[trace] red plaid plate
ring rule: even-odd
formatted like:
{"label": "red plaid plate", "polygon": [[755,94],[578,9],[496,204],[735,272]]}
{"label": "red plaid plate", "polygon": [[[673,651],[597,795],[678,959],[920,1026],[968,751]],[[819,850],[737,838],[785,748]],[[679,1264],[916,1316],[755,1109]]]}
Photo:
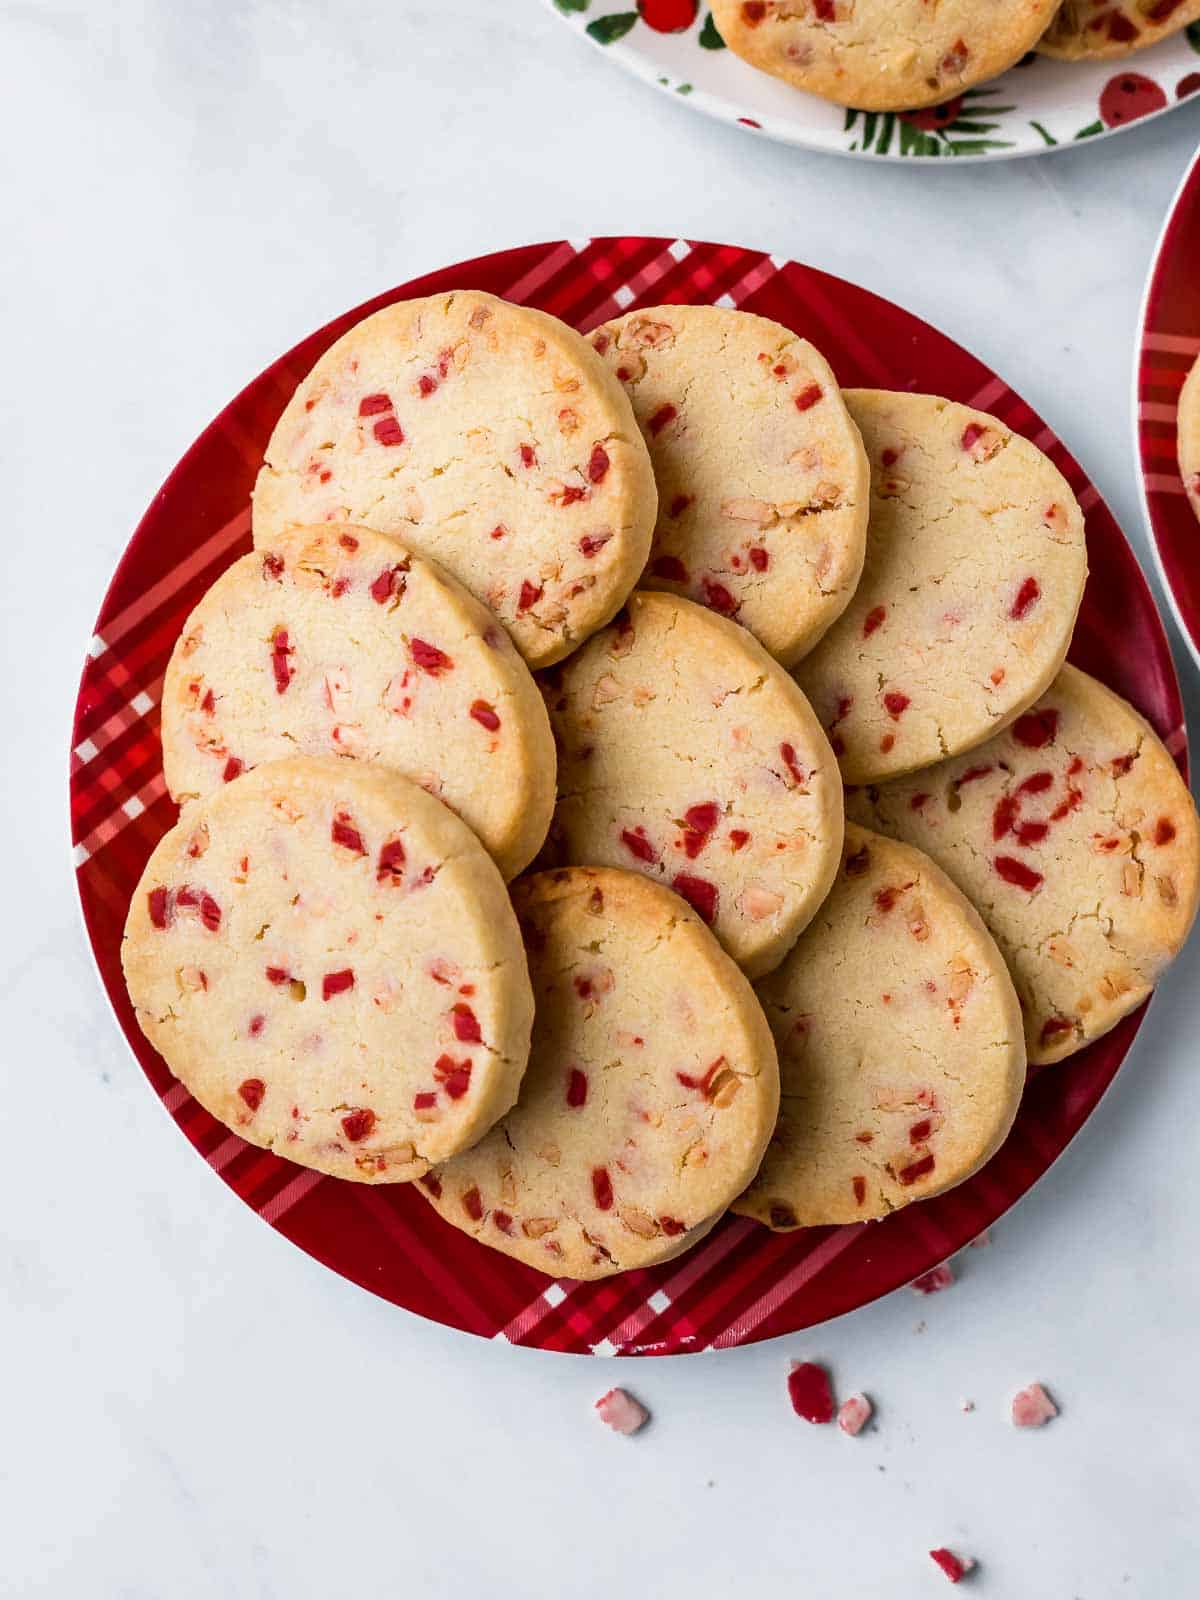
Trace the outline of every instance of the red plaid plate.
{"label": "red plaid plate", "polygon": [[325,349],[363,315],[400,298],[472,285],[542,308],[585,330],[637,304],[710,303],[753,309],[813,339],[847,384],[931,390],[994,412],[1049,453],[1070,481],[1086,512],[1092,573],[1071,657],[1136,702],[1185,765],[1182,708],[1164,631],[1135,559],[1099,494],[1048,428],[1004,382],[936,330],[865,290],[798,264],[740,248],[676,239],[612,238],[533,245],[457,265],[402,286],[330,323],[285,355],[233,400],[183,457],[134,534],[105,598],[82,678],[73,737],[71,793],[79,891],[95,957],[120,1025],[167,1112],[223,1180],[280,1233],[346,1277],[410,1311],[483,1337],[574,1353],[662,1354],[728,1347],[799,1330],[865,1304],[936,1265],[997,1219],[1050,1165],[1089,1116],[1128,1050],[1142,1015],[1129,1016],[1108,1037],[1032,1081],[1011,1138],[985,1170],[953,1192],[877,1223],[774,1235],[744,1219],[728,1219],[694,1250],[671,1264],[593,1284],[556,1282],[482,1246],[442,1221],[409,1186],[367,1187],[318,1175],[245,1143],[211,1118],[173,1078],[136,1026],[120,975],[119,944],[127,902],[153,845],[174,819],[161,771],[158,701],[168,655],[188,611],[229,562],[249,548],[249,491],[269,433],[293,388]]}
{"label": "red plaid plate", "polygon": [[1200,526],[1188,500],[1178,464],[1176,422],[1179,396],[1184,381],[1200,351],[1200,154],[1186,176],[1170,212],[1152,264],[1145,297],[1135,379],[1137,445],[1141,463],[1143,501],[1159,570],[1180,628],[1200,664]]}

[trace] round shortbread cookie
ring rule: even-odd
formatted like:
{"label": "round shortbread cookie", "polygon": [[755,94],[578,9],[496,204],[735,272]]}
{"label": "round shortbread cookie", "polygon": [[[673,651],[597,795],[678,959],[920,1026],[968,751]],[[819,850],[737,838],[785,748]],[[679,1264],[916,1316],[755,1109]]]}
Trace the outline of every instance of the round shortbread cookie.
{"label": "round shortbread cookie", "polygon": [[978,744],[1023,711],[1053,681],[1069,645],[1087,574],[1083,517],[1073,493],[1057,468],[1035,446],[987,414],[933,396],[858,389],[844,394],[867,447],[872,473],[872,506],[863,579],[847,610],[795,673],[830,737],[847,783],[867,782],[918,769]]}
{"label": "round shortbread cookie", "polygon": [[999,8],[993,0],[942,0],[932,7],[927,0],[712,0],[713,17],[726,44],[744,60],[800,89],[842,105],[867,110],[905,110],[942,102],[1004,71],[1034,47],[1054,13],[1059,0],[1011,0]]}
{"label": "round shortbread cookie", "polygon": [[1200,518],[1200,358],[1191,369],[1180,394],[1177,417],[1178,457],[1180,469],[1189,500],[1196,515]]}
{"label": "round shortbread cookie", "polygon": [[528,864],[545,839],[554,804],[554,747],[542,697],[505,631],[479,602],[433,563],[412,554],[388,536],[357,527],[329,526],[279,531],[267,547],[241,557],[218,579],[189,617],[167,669],[162,704],[163,763],[168,790],[179,804],[210,793],[246,769],[286,756],[331,754],[358,758],[396,769],[445,802],[472,827],[508,878]]}
{"label": "round shortbread cookie", "polygon": [[526,940],[537,1009],[530,1060],[517,1105],[482,1142],[423,1179],[421,1189],[445,1218],[484,1242],[556,1277],[595,1278],[667,1260],[687,1249],[706,1233],[755,1173],[779,1111],[779,1075],[770,1031],[748,983],[696,917],[675,895],[635,874],[608,869],[578,868],[534,875],[517,883],[513,894]]}
{"label": "round shortbread cookie", "polygon": [[644,586],[680,593],[742,623],[782,664],[793,665],[847,606],[862,573],[869,505],[869,469],[858,430],[846,411],[832,369],[815,348],[779,324],[748,313],[709,306],[665,306],[629,314],[596,330],[591,341],[627,389],[652,458],[658,489],[658,517]]}
{"label": "round shortbread cookie", "polygon": [[1012,1126],[1024,1085],[1026,1061],[1020,1005],[1002,956],[974,909],[940,869],[919,851],[849,824],[842,867],[833,890],[786,960],[758,989],[779,1053],[782,1098],[779,1122],[756,1179],[733,1208],[779,1230],[874,1219],[959,1184],[991,1157]]}
{"label": "round shortbread cookie", "polygon": [[1041,54],[1069,60],[1078,60],[1120,57],[1153,44],[1200,18],[1200,0],[1065,0],[1037,47]]}
{"label": "round shortbread cookie", "polygon": [[1074,668],[1065,667],[1045,695],[1007,730],[971,753],[885,786],[847,792],[847,810],[855,820],[918,846],[939,864],[978,908],[1008,962],[1024,1011],[1028,1059],[1037,1064],[1060,1060],[1106,1032],[1144,1000],[1187,936],[1197,907],[1200,840],[1194,803],[1170,755],[1142,717],[1103,685]]}
{"label": "round shortbread cookie", "polygon": [[254,492],[255,544],[268,548],[282,527],[330,522],[359,524],[399,536],[413,549],[436,559],[504,622],[525,659],[535,667],[558,660],[613,616],[645,564],[657,504],[652,469],[624,391],[584,338],[551,316],[474,291],[457,291],[389,306],[359,323],[331,347],[301,383],[274,429]]}
{"label": "round shortbread cookie", "polygon": [[121,951],[126,980],[141,1028],[174,1073],[209,1112],[251,1142],[327,1174],[369,1182],[407,1181],[474,1142],[513,1104],[528,1055],[533,1003],[519,929],[498,870],[470,830],[442,804],[395,772],[331,757],[299,757],[262,766],[191,807],[154,850],[131,902]]}
{"label": "round shortbread cookie", "polygon": [[836,873],[842,843],[843,803],[837,763],[809,705],[787,674],[744,629],[677,596],[638,591],[621,617],[548,679],[546,691],[559,752],[559,796],[548,845],[548,860],[627,867],[659,880],[685,897],[744,971],[757,977],[777,965],[822,901]]}

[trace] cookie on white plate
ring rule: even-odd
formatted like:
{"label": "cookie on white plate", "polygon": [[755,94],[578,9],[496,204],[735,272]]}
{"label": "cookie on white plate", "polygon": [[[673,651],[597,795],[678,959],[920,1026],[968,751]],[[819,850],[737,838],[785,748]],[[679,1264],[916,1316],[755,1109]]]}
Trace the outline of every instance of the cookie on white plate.
{"label": "cookie on white plate", "polygon": [[1029,1060],[1038,1064],[1060,1060],[1102,1035],[1145,1000],[1187,937],[1195,916],[1200,878],[1200,836],[1194,803],[1174,761],[1146,721],[1130,705],[1096,680],[1068,665],[1037,703],[1007,730],[972,752],[898,781],[847,792],[847,812],[854,820],[917,846],[934,859],[977,907],[1008,963],[1023,1007]]}
{"label": "cookie on white plate", "polygon": [[407,1181],[480,1138],[513,1103],[527,1061],[533,1004],[520,933],[498,869],[465,824],[419,787],[383,768],[326,756],[264,764],[190,807],[154,849],[131,901],[121,953],[126,983],[142,1030],[175,1075],[208,1111],[247,1140],[326,1174],[367,1182]]}
{"label": "cookie on white plate", "polygon": [[978,744],[1019,715],[1049,685],[1066,655],[1087,576],[1083,515],[1063,475],[1037,447],[988,414],[928,395],[852,389],[844,395],[864,439],[872,470],[872,508],[863,578],[848,608],[794,673],[829,735],[847,783],[871,782],[918,769]]}
{"label": "cookie on white plate", "polygon": [[1181,473],[1189,500],[1196,515],[1200,518],[1200,358],[1191,369],[1180,395],[1177,414],[1178,459]]}
{"label": "cookie on white plate", "polygon": [[682,594],[743,624],[783,665],[792,665],[809,650],[848,604],[862,573],[869,505],[869,471],[862,443],[827,362],[813,346],[776,322],[746,312],[710,306],[667,306],[627,314],[595,331],[591,341],[627,389],[653,461],[658,489],[658,520],[643,586]]}
{"label": "cookie on white plate", "polygon": [[401,772],[451,806],[477,833],[507,878],[528,864],[544,840],[554,804],[554,747],[542,697],[506,633],[486,608],[438,567],[382,533],[327,524],[279,531],[268,546],[242,557],[221,575],[186,621],[166,672],[162,704],[163,763],[168,792],[180,804],[211,793],[252,766],[293,755],[335,755],[373,762]]}
{"label": "cookie on white plate", "polygon": [[1025,1080],[1026,1058],[1020,1006],[1003,957],[971,904],[930,859],[909,846],[848,823],[844,859],[835,887],[781,967],[756,987],[776,1040],[782,1078],[780,1119],[758,1175],[733,1208],[777,1230],[875,1219],[955,1186],[983,1165],[1005,1139],[1016,1114]]}
{"label": "cookie on white plate", "polygon": [[823,899],[838,869],[843,829],[842,787],[836,761],[807,701],[793,681],[744,628],[672,594],[637,591],[617,620],[544,681],[559,754],[559,794],[545,859],[565,863],[621,866],[644,873],[683,895],[747,974],[760,976],[778,963]]}
{"label": "cookie on white plate", "polygon": [[536,667],[558,660],[613,616],[645,564],[657,504],[652,469],[626,395],[585,338],[551,316],[477,291],[461,290],[392,305],[359,322],[324,354],[298,387],[274,429],[254,491],[253,527],[256,546],[267,549],[283,528],[327,522],[357,524],[398,536],[415,551],[434,558],[500,618],[527,662]]}
{"label": "cookie on white plate", "polygon": [[538,873],[518,881],[513,895],[526,941],[536,1003],[533,1046],[517,1104],[483,1141],[423,1178],[419,1187],[444,1218],[484,1243],[554,1276],[591,1279],[668,1260],[702,1239],[753,1175],[775,1122],[779,1099],[778,1066],[769,1028],[749,984],[700,921],[676,895],[636,874],[601,867]]}
{"label": "cookie on white plate", "polygon": [[1200,19],[1200,0],[1064,0],[1049,27],[1037,45],[1039,53],[1070,61],[1118,58],[1151,45]]}

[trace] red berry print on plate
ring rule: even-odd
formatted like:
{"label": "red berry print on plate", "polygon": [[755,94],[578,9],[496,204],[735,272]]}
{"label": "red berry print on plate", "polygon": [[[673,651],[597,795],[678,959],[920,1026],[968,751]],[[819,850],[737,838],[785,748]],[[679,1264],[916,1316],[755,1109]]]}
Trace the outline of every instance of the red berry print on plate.
{"label": "red berry print on plate", "polygon": [[1125,72],[1114,77],[1101,92],[1099,108],[1102,121],[1107,128],[1116,128],[1164,109],[1169,103],[1165,91],[1155,82],[1142,74]]}

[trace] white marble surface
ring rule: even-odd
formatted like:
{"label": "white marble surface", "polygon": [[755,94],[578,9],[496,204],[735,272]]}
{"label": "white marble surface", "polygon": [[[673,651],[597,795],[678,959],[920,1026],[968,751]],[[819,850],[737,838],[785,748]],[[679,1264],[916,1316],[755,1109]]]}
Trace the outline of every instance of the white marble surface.
{"label": "white marble surface", "polygon": [[[184,447],[228,397],[278,352],[341,308],[433,266],[510,243],[603,231],[674,232],[769,247],[859,280],[937,321],[1016,383],[1080,454],[1145,558],[1129,438],[1129,357],[1145,270],[1164,210],[1200,134],[1200,103],[1109,143],[1010,166],[920,170],[802,156],[713,125],[621,76],[531,0],[233,0],[205,6],[182,0],[30,0],[0,6],[0,102],[6,222],[0,260],[6,569],[0,598],[7,753],[2,984],[7,1139],[0,1167],[3,1332],[0,1594],[61,1600],[304,1600],[358,1594],[697,1598],[739,1589],[762,1599],[939,1594],[926,1549],[947,1542],[980,1558],[975,1591],[1002,1600],[1176,1600],[1197,1585],[1195,1345],[1200,1188],[1195,1181],[1200,942],[1167,981],[1122,1076],[1073,1148],[940,1298],[921,1304],[907,1291],[810,1335],[723,1356],[615,1366],[498,1348],[419,1323],[332,1276],[258,1223],[165,1122],[105,1008],[79,930],[66,848],[66,756],[73,691],[103,587],[133,524]],[[796,1422],[783,1395],[788,1357],[828,1358],[840,1383],[878,1397],[879,1430],[854,1442]],[[617,1378],[637,1388],[657,1417],[633,1442],[610,1436],[589,1416],[590,1401]],[[1053,1386],[1064,1415],[1040,1435],[1016,1435],[1004,1421],[1007,1396],[1034,1376]],[[1198,677],[1177,651],[1193,714]]]}

